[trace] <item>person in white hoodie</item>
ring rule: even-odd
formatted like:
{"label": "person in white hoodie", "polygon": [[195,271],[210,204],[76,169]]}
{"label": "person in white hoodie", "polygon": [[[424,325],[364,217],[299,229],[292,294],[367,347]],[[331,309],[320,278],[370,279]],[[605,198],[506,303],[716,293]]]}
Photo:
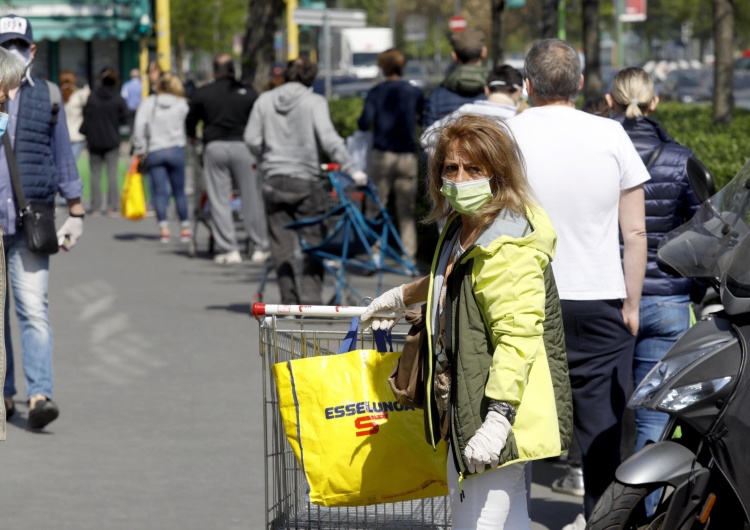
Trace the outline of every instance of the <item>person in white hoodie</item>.
{"label": "person in white hoodie", "polygon": [[[268,222],[271,255],[275,263],[282,303],[294,305],[302,304],[317,305],[322,304],[323,265],[309,256],[305,257],[300,288],[296,285],[294,274],[294,234],[284,226],[294,220],[322,215],[326,206],[326,190],[320,174],[319,146],[359,185],[367,184],[367,176],[364,172],[356,170],[343,140],[333,127],[326,99],[310,90],[318,70],[316,66],[304,57],[288,62],[284,84],[260,95],[253,108],[244,135],[244,140],[257,157],[263,178],[263,194]],[[299,231],[309,245],[317,245],[323,239],[322,226],[316,225]]]}
{"label": "person in white hoodie", "polygon": [[184,92],[183,86],[178,77],[169,72],[163,72],[156,83],[156,93],[148,97],[138,108],[135,119],[132,141],[135,154],[145,158],[145,163],[152,185],[154,207],[160,229],[160,242],[170,243],[170,233],[167,211],[170,199],[169,188],[174,198],[177,212],[181,225],[180,242],[191,242],[192,236],[189,222],[187,200],[185,194],[185,148],[186,142],[185,121],[189,108],[187,101],[183,96]]}

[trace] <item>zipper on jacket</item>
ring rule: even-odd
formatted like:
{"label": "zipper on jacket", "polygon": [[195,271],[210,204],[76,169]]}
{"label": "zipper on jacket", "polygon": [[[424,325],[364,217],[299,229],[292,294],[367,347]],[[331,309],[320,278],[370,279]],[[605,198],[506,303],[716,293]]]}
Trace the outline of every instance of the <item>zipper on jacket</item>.
{"label": "zipper on jacket", "polygon": [[[458,441],[454,409],[455,392],[451,394],[447,412],[450,420],[450,434],[453,458],[459,477],[458,482],[460,494],[459,496],[461,503],[466,496],[463,489],[464,471],[464,464]],[[454,338],[452,335],[454,317],[453,312],[454,302],[451,289],[452,285],[446,284],[446,327],[448,331],[449,342],[446,344],[446,348],[451,352],[451,387],[457,380],[457,360],[454,345]],[[453,284],[456,277],[451,274],[451,284]],[[456,272],[459,264],[455,263],[453,272]],[[456,296],[455,304],[459,304],[459,296]]]}
{"label": "zipper on jacket", "polygon": [[[436,271],[439,260],[440,250],[444,244],[447,231],[443,231],[439,239],[437,246],[438,251],[433,257],[429,285],[426,315],[426,328],[428,335],[431,339],[428,343],[428,354],[427,365],[428,369],[426,381],[425,396],[424,404],[426,412],[429,434],[429,442],[435,451],[437,448],[437,442],[435,441],[434,426],[434,420],[432,412],[432,388],[434,384],[433,373],[434,354],[436,343],[436,336],[433,327],[433,319],[434,317],[432,308],[435,302],[434,297],[434,274]],[[447,221],[451,224],[455,219]]]}
{"label": "zipper on jacket", "polygon": [[454,418],[452,412],[452,406],[451,409],[451,450],[458,475],[458,481],[460,496],[459,494],[460,502],[463,502],[465,495],[463,488],[463,482],[465,477],[462,456],[458,454],[458,441],[455,432]]}

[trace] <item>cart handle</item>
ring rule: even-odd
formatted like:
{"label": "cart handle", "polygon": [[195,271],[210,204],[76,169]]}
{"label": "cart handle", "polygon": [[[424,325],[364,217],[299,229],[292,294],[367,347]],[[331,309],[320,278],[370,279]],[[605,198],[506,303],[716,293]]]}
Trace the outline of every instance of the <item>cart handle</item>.
{"label": "cart handle", "polygon": [[[349,318],[362,315],[365,311],[367,307],[349,306],[329,306],[268,304],[256,302],[252,304],[251,314],[258,320],[263,316],[284,315],[300,315],[314,317],[336,317]],[[399,316],[395,311],[381,311],[375,314],[385,318],[395,318]]]}

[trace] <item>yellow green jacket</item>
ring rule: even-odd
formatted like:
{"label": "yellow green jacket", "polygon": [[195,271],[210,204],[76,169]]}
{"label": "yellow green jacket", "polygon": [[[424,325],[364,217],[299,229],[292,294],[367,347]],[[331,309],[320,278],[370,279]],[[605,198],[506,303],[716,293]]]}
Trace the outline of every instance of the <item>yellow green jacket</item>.
{"label": "yellow green jacket", "polygon": [[[500,465],[561,455],[568,448],[572,427],[572,404],[559,299],[550,263],[555,253],[556,235],[545,212],[540,207],[531,207],[525,217],[504,211],[459,258],[448,280],[446,300],[446,321],[448,354],[452,361],[451,424],[451,442],[456,466],[462,475],[467,474],[462,456],[465,446],[484,421],[490,399],[508,402],[516,408],[517,413],[511,434],[501,454]],[[428,345],[425,418],[428,440],[434,447],[439,437],[433,395],[433,373],[437,323],[436,303],[439,287],[435,274],[441,251],[448,245],[461,224],[460,216],[454,216],[448,222],[441,235],[433,261],[427,311]]]}

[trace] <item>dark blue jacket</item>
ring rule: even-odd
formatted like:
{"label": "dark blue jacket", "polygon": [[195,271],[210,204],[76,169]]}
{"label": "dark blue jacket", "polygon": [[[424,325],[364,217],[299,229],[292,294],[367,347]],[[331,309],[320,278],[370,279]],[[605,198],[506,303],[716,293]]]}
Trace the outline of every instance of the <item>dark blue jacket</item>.
{"label": "dark blue jacket", "polygon": [[[17,96],[5,103],[10,119],[6,134],[11,139],[25,195],[27,200],[53,204],[57,192],[65,199],[81,198],[82,186],[71,148],[64,107],[61,103],[55,126],[53,122],[49,87],[43,79],[33,78],[33,83],[28,80],[24,81]],[[0,226],[5,227],[5,236],[16,233],[17,214],[5,150],[0,147]]]}
{"label": "dark blue jacket", "polygon": [[687,178],[686,161],[693,154],[689,148],[677,144],[655,120],[646,117],[635,120],[616,115],[615,119],[620,122],[631,139],[644,164],[648,164],[656,149],[663,144],[663,148],[649,169],[651,179],[644,184],[646,207],[646,224],[648,244],[648,259],[643,291],[643,296],[654,295],[666,296],[690,294],[693,281],[686,279],[672,276],[660,270],[656,263],[656,254],[660,240],[668,232],[682,225],[692,217],[699,205]]}
{"label": "dark blue jacket", "polygon": [[374,87],[368,92],[363,111],[358,120],[358,126],[360,130],[366,131],[373,129],[373,147],[380,151],[398,153],[416,153],[416,126],[417,118],[421,119],[424,105],[424,97],[421,90],[402,80],[385,80]]}
{"label": "dark blue jacket", "polygon": [[466,65],[460,65],[453,70],[439,87],[435,88],[430,94],[425,106],[423,122],[424,128],[428,127],[438,120],[451,113],[464,104],[486,99],[484,90],[487,80],[487,72],[482,66]]}
{"label": "dark blue jacket", "polygon": [[19,119],[15,131],[15,137],[13,145],[24,192],[28,201],[38,201],[51,204],[58,189],[58,169],[55,162],[52,140],[53,135],[52,114],[50,100],[49,87],[45,81],[34,78],[34,85],[27,84],[20,93],[19,114],[24,119]]}

